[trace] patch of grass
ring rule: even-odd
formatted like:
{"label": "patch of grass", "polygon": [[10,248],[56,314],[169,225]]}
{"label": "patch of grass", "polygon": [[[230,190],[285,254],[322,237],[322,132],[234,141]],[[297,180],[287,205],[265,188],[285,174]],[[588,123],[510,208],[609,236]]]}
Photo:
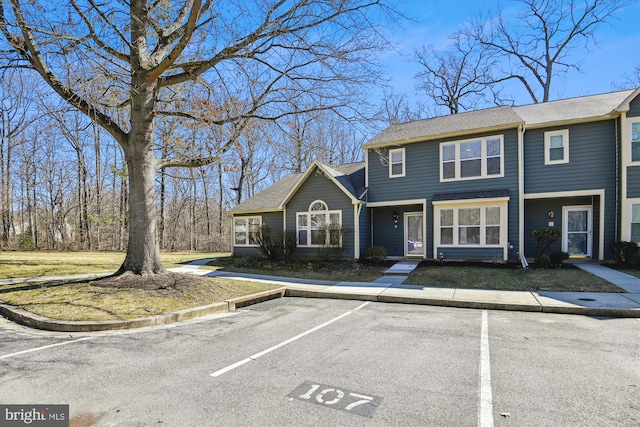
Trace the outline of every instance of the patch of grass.
{"label": "patch of grass", "polygon": [[640,278],[640,266],[639,266],[635,268],[623,268],[619,270],[627,274]]}
{"label": "patch of grass", "polygon": [[223,301],[230,298],[256,293],[277,287],[268,284],[219,278],[203,278],[189,275],[188,285],[154,289],[144,289],[99,285],[99,281],[83,282],[64,282],[40,284],[26,284],[0,285],[0,300],[6,303],[44,317],[61,320],[89,321],[124,320],[162,314]]}
{"label": "patch of grass", "polygon": [[312,260],[272,261],[256,257],[220,257],[203,268],[218,269],[226,271],[265,275],[332,281],[371,282],[382,276],[384,271],[391,265],[368,265],[349,260],[343,260],[321,263]]}
{"label": "patch of grass", "polygon": [[431,265],[417,268],[404,283],[421,286],[479,289],[530,291],[548,290],[553,291],[594,292],[623,292],[623,290],[608,282],[587,272],[575,268],[567,267],[559,269],[532,268],[525,270],[509,266],[488,266],[484,267],[470,266]]}
{"label": "patch of grass", "polygon": [[[5,251],[0,253],[0,278],[43,277],[41,276],[115,272],[124,261],[125,253],[121,252],[87,252],[27,251]],[[217,253],[180,252],[163,252],[161,256],[165,267],[170,268],[179,266],[187,262],[205,258],[211,258],[229,255]]]}

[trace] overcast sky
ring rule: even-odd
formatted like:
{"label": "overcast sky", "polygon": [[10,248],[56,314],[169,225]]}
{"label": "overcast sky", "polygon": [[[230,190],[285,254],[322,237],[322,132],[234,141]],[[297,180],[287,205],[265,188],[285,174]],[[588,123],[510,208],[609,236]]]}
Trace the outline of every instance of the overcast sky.
{"label": "overcast sky", "polygon": [[[401,48],[398,54],[389,55],[384,62],[392,82],[394,93],[404,94],[413,99],[417,96],[414,77],[420,66],[410,62],[415,49],[425,45],[446,46],[448,36],[454,32],[472,15],[480,10],[495,9],[499,2],[506,12],[520,6],[513,1],[475,0],[397,0],[397,8],[417,22],[405,23],[400,31],[397,28],[389,31],[388,37]],[[563,82],[556,80],[552,87],[552,99],[566,98],[612,91],[612,82],[622,82],[624,73],[630,73],[636,65],[640,65],[640,0],[636,0],[622,12],[610,24],[604,24],[597,29],[595,35],[599,46],[590,45],[589,49],[576,50],[577,59],[582,59],[582,73],[571,71]],[[509,92],[514,92],[516,105],[531,104],[531,98],[518,86],[513,86]]]}

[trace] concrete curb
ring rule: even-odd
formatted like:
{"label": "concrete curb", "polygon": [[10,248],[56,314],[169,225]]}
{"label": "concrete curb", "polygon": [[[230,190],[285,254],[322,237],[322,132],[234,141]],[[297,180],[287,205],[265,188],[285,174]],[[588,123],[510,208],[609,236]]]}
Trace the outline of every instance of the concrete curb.
{"label": "concrete curb", "polygon": [[[450,299],[443,299],[424,297],[377,294],[337,293],[330,290],[311,290],[296,288],[287,288],[285,295],[289,297],[320,298],[344,299],[391,303],[415,304],[458,308],[481,309],[512,311],[536,312],[604,317],[633,318],[640,318],[640,308],[631,309],[621,308],[584,307],[569,304],[561,305],[546,305],[539,302],[535,304],[526,304],[484,301],[474,301]],[[529,293],[536,297],[534,292]]]}
{"label": "concrete curb", "polygon": [[157,326],[184,321],[217,313],[234,311],[238,308],[275,298],[279,298],[285,295],[285,287],[279,288],[245,296],[234,298],[204,306],[187,309],[165,314],[127,320],[101,321],[92,322],[78,321],[68,321],[52,319],[40,316],[19,308],[4,304],[0,304],[0,314],[14,322],[26,326],[38,329],[60,332],[94,332],[112,330],[121,330]]}

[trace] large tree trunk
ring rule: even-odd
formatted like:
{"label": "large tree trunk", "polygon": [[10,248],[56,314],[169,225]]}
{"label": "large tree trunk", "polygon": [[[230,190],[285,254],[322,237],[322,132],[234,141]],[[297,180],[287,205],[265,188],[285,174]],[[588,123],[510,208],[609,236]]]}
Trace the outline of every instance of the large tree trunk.
{"label": "large tree trunk", "polygon": [[[157,171],[157,161],[153,149],[155,106],[157,83],[148,81],[143,72],[132,76],[134,84],[131,93],[131,131],[123,148],[125,160],[128,169],[129,197],[129,209],[128,213],[129,227],[127,250],[127,254],[123,263],[116,275],[123,274],[129,272],[140,275],[148,275],[166,272],[161,262],[157,230],[157,211],[155,185],[155,175]],[[133,69],[141,69],[138,65]]]}
{"label": "large tree trunk", "polygon": [[157,210],[155,192],[156,159],[151,147],[145,144],[133,144],[124,152],[129,173],[129,226],[127,254],[125,259],[117,274],[122,274],[126,272],[142,275],[156,274],[165,272],[161,262],[157,233]]}

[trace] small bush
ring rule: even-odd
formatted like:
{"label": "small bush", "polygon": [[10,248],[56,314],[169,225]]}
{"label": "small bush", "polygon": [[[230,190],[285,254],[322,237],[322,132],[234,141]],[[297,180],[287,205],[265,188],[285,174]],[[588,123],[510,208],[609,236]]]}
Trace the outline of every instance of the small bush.
{"label": "small bush", "polygon": [[609,250],[613,253],[615,259],[618,263],[625,264],[631,263],[634,259],[640,249],[637,243],[632,241],[616,241],[609,246]]}
{"label": "small bush", "polygon": [[535,257],[535,263],[536,267],[546,267],[550,265],[551,263],[551,259],[548,255],[544,254]]}
{"label": "small bush", "polygon": [[19,236],[17,245],[20,250],[26,251],[35,250],[36,246],[32,238],[29,234],[23,234]]}
{"label": "small bush", "polygon": [[285,232],[280,234],[280,240],[284,243],[281,249],[284,259],[290,260],[293,259],[294,253],[297,246],[297,234],[295,230],[286,230]]}
{"label": "small bush", "polygon": [[558,252],[554,252],[549,255],[550,261],[551,264],[558,265],[562,264],[564,260],[568,260],[570,256],[568,252],[564,252],[560,251]]}
{"label": "small bush", "polygon": [[369,248],[368,248],[366,252],[366,258],[370,259],[375,262],[380,262],[386,258],[387,254],[386,250],[384,247],[380,246],[373,246]]}
{"label": "small bush", "polygon": [[550,246],[560,238],[562,234],[561,230],[548,228],[546,229],[539,229],[533,230],[530,234],[536,241],[537,243],[536,258],[544,254],[548,250]]}
{"label": "small bush", "polygon": [[232,257],[230,258],[232,266],[237,268],[241,268],[249,264],[249,258],[245,257]]}

